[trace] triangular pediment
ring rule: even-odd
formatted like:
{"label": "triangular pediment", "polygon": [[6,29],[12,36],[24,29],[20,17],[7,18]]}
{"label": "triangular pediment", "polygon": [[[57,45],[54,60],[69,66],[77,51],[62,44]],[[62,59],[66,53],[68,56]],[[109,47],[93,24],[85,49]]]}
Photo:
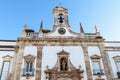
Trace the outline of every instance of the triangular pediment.
{"label": "triangular pediment", "polygon": [[68,10],[66,8],[57,6],[53,9],[56,10]]}
{"label": "triangular pediment", "polygon": [[14,58],[10,56],[11,55],[7,55],[2,58]]}
{"label": "triangular pediment", "polygon": [[6,61],[11,61],[11,60],[13,57],[9,55],[5,55],[7,56],[3,56],[3,60]]}
{"label": "triangular pediment", "polygon": [[26,58],[33,58],[34,57],[35,59],[35,56],[34,56],[30,54],[27,55],[23,57]]}
{"label": "triangular pediment", "polygon": [[101,56],[94,54],[96,55],[93,55],[89,58],[94,59],[100,59],[101,57]]}
{"label": "triangular pediment", "polygon": [[58,53],[56,54],[61,55],[69,55],[69,53],[63,50]]}

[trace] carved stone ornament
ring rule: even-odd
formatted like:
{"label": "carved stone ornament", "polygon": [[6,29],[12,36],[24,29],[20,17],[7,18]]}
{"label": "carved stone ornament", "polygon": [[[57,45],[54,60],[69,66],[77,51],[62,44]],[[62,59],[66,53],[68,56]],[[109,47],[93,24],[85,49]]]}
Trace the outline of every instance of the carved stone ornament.
{"label": "carved stone ornament", "polygon": [[3,60],[6,61],[11,61],[11,60],[13,57],[9,55],[5,55],[7,56],[3,56]]}
{"label": "carved stone ornament", "polygon": [[112,58],[115,60],[120,60],[120,56],[116,56]]}
{"label": "carved stone ornament", "polygon": [[24,56],[25,61],[28,62],[34,62],[35,58],[35,56],[29,54],[29,55]]}
{"label": "carved stone ornament", "polygon": [[57,52],[57,55],[62,56],[68,56],[69,54],[69,53],[64,51],[63,49],[62,52],[61,50],[58,54]]}
{"label": "carved stone ornament", "polygon": [[94,54],[96,55],[93,55],[89,58],[94,59],[100,59],[101,57],[101,56]]}
{"label": "carved stone ornament", "polygon": [[44,71],[46,75],[46,78],[50,80],[69,80],[67,79],[75,80],[79,80],[83,78],[83,75],[82,75],[84,71],[80,69],[81,67],[78,69],[72,64],[69,58],[69,53],[63,50],[58,53],[57,54],[58,58],[56,63],[54,67],[51,69],[47,68],[49,67],[47,66],[45,71]]}

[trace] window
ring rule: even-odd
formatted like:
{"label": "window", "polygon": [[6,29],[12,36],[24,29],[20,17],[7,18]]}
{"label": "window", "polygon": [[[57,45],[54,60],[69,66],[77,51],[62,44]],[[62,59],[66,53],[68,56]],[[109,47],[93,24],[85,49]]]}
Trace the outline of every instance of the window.
{"label": "window", "polygon": [[93,61],[93,69],[100,69],[100,62],[98,61]]}
{"label": "window", "polygon": [[0,80],[5,80],[7,77],[9,73],[10,61],[4,61],[3,64],[1,72]]}
{"label": "window", "polygon": [[116,61],[116,65],[117,67],[119,73],[120,71],[120,61]]}
{"label": "window", "polygon": [[61,23],[65,22],[64,21],[64,19],[63,14],[59,14],[58,18],[58,22]]}
{"label": "window", "polygon": [[100,62],[98,61],[93,61],[93,65],[92,63],[93,67],[93,72],[94,74],[98,74],[101,73],[100,68],[101,70],[100,66]]}
{"label": "window", "polygon": [[30,55],[24,56],[24,65],[23,72],[23,76],[34,76],[34,63],[33,65],[35,58],[34,56],[29,54]]}
{"label": "window", "polygon": [[33,63],[31,62],[27,62],[26,61],[25,66],[23,70],[23,76],[29,76],[27,75],[31,76],[34,75]]}
{"label": "window", "polygon": [[117,71],[117,75],[119,79],[120,77],[120,56],[119,55],[112,58],[114,59],[116,65]]}
{"label": "window", "polygon": [[91,56],[93,71],[93,74],[96,75],[103,75],[104,73],[104,71],[101,67],[100,57],[101,58],[99,55],[95,55]]}
{"label": "window", "polygon": [[26,65],[26,72],[32,72],[32,67],[33,63],[31,63],[27,62]]}

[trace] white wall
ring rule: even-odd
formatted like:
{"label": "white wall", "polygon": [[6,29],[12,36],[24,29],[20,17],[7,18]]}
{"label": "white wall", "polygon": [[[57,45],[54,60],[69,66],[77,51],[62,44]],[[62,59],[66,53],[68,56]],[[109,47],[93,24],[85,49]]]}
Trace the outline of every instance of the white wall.
{"label": "white wall", "polygon": [[12,42],[4,41],[0,41],[0,45],[16,45],[16,42]]}
{"label": "white wall", "polygon": [[57,54],[55,54],[59,52],[63,50],[62,49],[65,51],[70,53],[70,59],[73,65],[77,68],[78,68],[80,64],[82,66],[82,70],[84,70],[84,75],[83,73],[84,79],[82,80],[87,80],[86,70],[85,65],[84,57],[82,49],[79,45],[78,47],[73,46],[69,47],[65,46],[64,47],[56,46],[51,47],[53,46],[46,46],[43,48],[42,55],[43,53],[42,60],[42,67],[41,80],[45,80],[45,76],[44,72],[46,68],[46,65],[48,65],[50,69],[54,66],[55,66],[55,65],[57,61]]}
{"label": "white wall", "polygon": [[25,56],[29,54],[34,55],[32,56],[37,56],[37,47],[33,46],[26,46],[24,50],[24,55],[22,56]]}

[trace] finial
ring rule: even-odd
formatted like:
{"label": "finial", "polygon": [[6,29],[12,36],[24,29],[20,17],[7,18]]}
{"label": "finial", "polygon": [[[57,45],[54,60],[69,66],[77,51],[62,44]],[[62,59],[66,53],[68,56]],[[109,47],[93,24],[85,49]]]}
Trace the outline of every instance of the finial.
{"label": "finial", "polygon": [[43,27],[43,22],[41,20],[40,28],[39,32],[41,32]]}
{"label": "finial", "polygon": [[84,33],[84,32],[81,22],[80,25],[80,33]]}
{"label": "finial", "polygon": [[96,24],[95,27],[95,32],[98,33],[98,30]]}
{"label": "finial", "polygon": [[24,30],[28,28],[27,24],[24,25]]}

